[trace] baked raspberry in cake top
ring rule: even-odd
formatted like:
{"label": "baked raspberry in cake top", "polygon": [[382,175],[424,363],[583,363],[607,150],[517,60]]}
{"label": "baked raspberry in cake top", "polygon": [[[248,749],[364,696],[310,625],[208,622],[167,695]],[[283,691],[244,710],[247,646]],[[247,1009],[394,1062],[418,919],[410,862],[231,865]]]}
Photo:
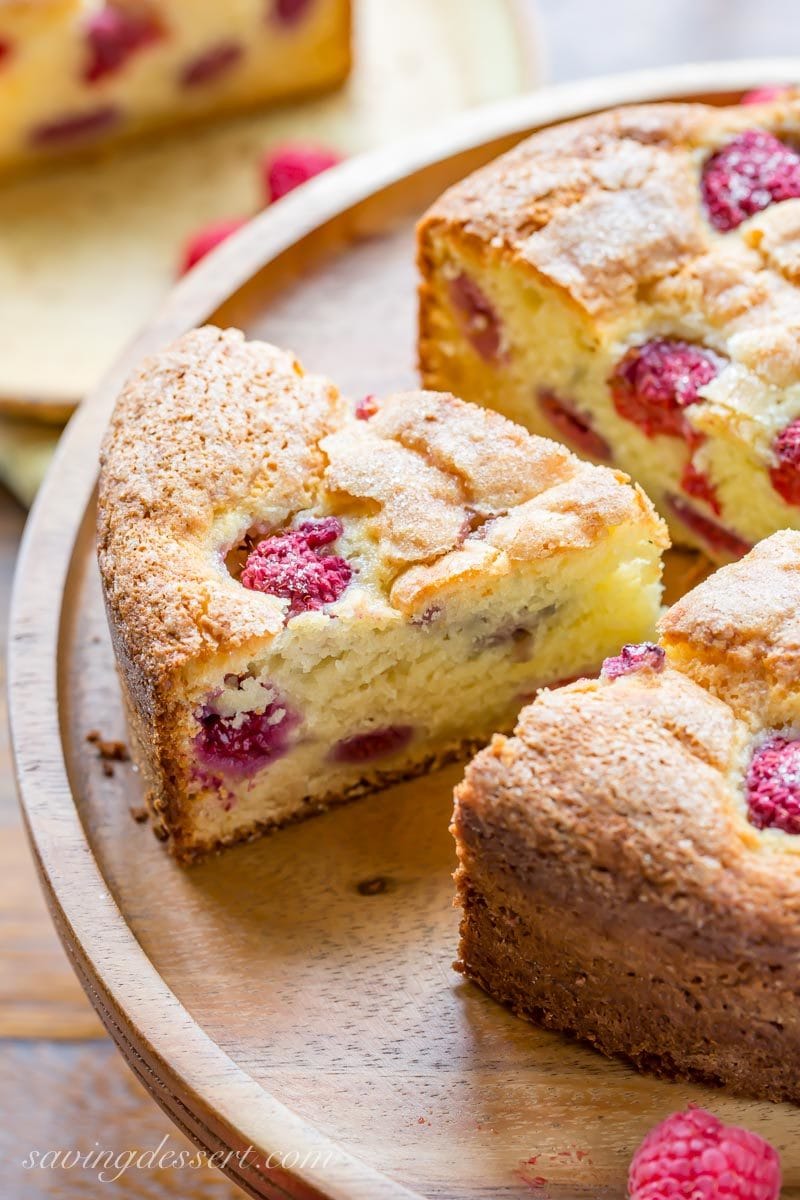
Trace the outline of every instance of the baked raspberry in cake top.
{"label": "baked raspberry in cake top", "polygon": [[350,64],[350,0],[239,0],[234,5],[203,0],[5,0],[0,6],[0,168],[81,150],[147,130],[320,90],[342,82]]}
{"label": "baked raspberry in cake top", "polygon": [[800,524],[800,93],[786,88],[764,101],[725,108],[668,104],[623,108],[542,131],[445,193],[418,226],[421,287],[419,354],[424,382],[494,408],[536,432],[559,438],[586,457],[618,466],[640,481],[668,521],[675,540],[702,548],[716,561],[735,559],[774,530]]}
{"label": "baked raspberry in cake top", "polygon": [[658,610],[664,529],[647,499],[618,472],[583,463],[558,444],[534,437],[505,419],[447,395],[420,392],[348,402],[325,380],[306,373],[288,352],[208,327],[194,332],[142,365],[120,397],[105,445],[99,497],[100,565],[109,618],[141,761],[149,778],[157,826],[180,857],[188,858],[426,769],[512,725],[523,699],[547,682],[598,668],[622,640],[651,637]]}
{"label": "baked raspberry in cake top", "polygon": [[454,826],[459,855],[458,886],[463,912],[460,960],[465,973],[519,1013],[660,1073],[720,1083],[762,1098],[800,1100],[800,1020],[796,1003],[800,971],[800,532],[783,530],[763,542],[739,562],[720,569],[671,608],[661,621],[659,643],[628,647],[607,661],[599,678],[544,692],[522,713],[513,738],[499,737],[473,761],[457,793]]}

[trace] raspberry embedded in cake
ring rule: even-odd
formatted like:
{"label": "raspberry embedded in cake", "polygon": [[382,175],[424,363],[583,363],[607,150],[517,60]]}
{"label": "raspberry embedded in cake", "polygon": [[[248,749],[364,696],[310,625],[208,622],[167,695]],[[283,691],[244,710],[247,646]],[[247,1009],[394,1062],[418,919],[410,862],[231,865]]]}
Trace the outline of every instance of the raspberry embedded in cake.
{"label": "raspberry embedded in cake", "polygon": [[[231,704],[231,694],[235,699],[242,689],[242,680],[234,677],[234,686],[223,694],[229,703],[220,712],[220,697],[215,697],[205,705],[195,717],[200,728],[193,740],[198,760],[205,768],[244,779],[261,771],[287,753],[292,735],[300,723],[300,715],[289,709],[285,701],[272,686],[260,683],[255,686],[263,695],[255,699],[256,707],[250,710],[238,708]],[[254,703],[251,693],[249,700]]]}
{"label": "raspberry embedded in cake", "polygon": [[746,792],[749,820],[759,829],[775,828],[790,834],[800,834],[800,739],[774,734],[755,750],[748,769],[746,780]]}
{"label": "raspberry embedded in cake", "polygon": [[366,763],[379,759],[389,757],[407,748],[414,735],[414,727],[406,724],[397,724],[348,736],[336,743],[330,755],[334,762],[351,764]]}
{"label": "raspberry embedded in cake", "polygon": [[191,89],[215,84],[223,80],[233,72],[244,56],[244,48],[240,43],[230,40],[224,40],[210,47],[186,63],[180,71],[179,82],[183,88]]}
{"label": "raspberry embedded in cake", "polygon": [[691,440],[694,434],[684,415],[685,409],[701,401],[700,390],[717,376],[720,363],[709,350],[678,340],[657,339],[630,350],[614,370],[611,379],[611,389],[615,407],[619,415],[637,425],[649,438],[661,434]]}
{"label": "raspberry embedded in cake", "polygon": [[86,82],[93,83],[118,72],[133,55],[156,42],[163,36],[163,28],[146,5],[136,8],[110,0],[88,18],[85,34],[89,56],[84,71]]}
{"label": "raspberry embedded in cake", "polygon": [[312,7],[315,0],[268,0],[268,16],[283,26],[293,27],[303,20]]}
{"label": "raspberry embedded in cake", "polygon": [[450,281],[449,292],[451,301],[462,322],[468,341],[481,358],[491,362],[496,361],[502,356],[502,333],[500,321],[497,311],[477,282],[464,271]]}
{"label": "raspberry embedded in cake", "polygon": [[540,408],[550,426],[567,444],[583,455],[605,462],[611,462],[613,457],[610,445],[603,437],[592,428],[588,415],[579,411],[577,407],[548,389],[543,388],[538,390],[537,400]]}
{"label": "raspberry embedded in cake", "polygon": [[735,531],[727,528],[718,522],[713,520],[686,501],[684,497],[674,494],[666,494],[664,501],[668,514],[673,516],[695,535],[697,542],[712,558],[725,560],[740,558],[752,549],[752,545]]}
{"label": "raspberry embedded in cake", "polygon": [[770,132],[763,130],[749,130],[737,136],[713,155],[704,167],[701,186],[703,198],[710,222],[718,231],[727,232],[735,229],[744,221],[773,204],[800,197],[800,155]]}
{"label": "raspberry embedded in cake", "polygon": [[601,678],[613,680],[626,675],[643,671],[659,672],[664,669],[665,653],[662,647],[652,642],[645,642],[640,644],[628,644],[623,647],[619,654],[605,659],[602,666]]}
{"label": "raspberry embedded in cake", "polygon": [[149,776],[154,778],[157,825],[179,858],[188,859],[442,765],[515,723],[519,694],[599,664],[623,642],[651,637],[659,607],[664,528],[647,498],[616,472],[580,461],[561,446],[450,395],[421,391],[380,398],[364,420],[326,379],[306,373],[290,353],[209,327],[192,333],[142,366],[121,396],[106,447],[100,494],[100,558],[109,613]]}
{"label": "raspberry embedded in cake", "polygon": [[740,98],[739,104],[746,106],[772,103],[789,97],[793,90],[792,85],[770,85],[748,91]]}
{"label": "raspberry embedded in cake", "polygon": [[712,1114],[700,1108],[691,1107],[686,1111],[672,1114],[648,1134],[634,1156],[629,1170],[628,1187],[629,1200],[765,1200],[779,1200],[782,1179],[779,1156],[774,1148],[759,1136],[741,1127],[726,1125]]}
{"label": "raspberry embedded in cake", "polygon": [[319,520],[303,522],[297,529],[282,532],[259,542],[249,555],[241,575],[241,583],[246,588],[275,596],[288,601],[287,620],[303,612],[321,609],[336,602],[343,594],[351,580],[353,572],[347,560],[326,550],[343,534],[342,522],[333,516]]}
{"label": "raspberry embedded in cake", "polygon": [[793,421],[781,431],[773,443],[772,450],[775,461],[770,468],[770,479],[774,488],[789,505],[800,506],[800,418]]}
{"label": "raspberry embedded in cake", "polygon": [[104,105],[87,111],[60,116],[32,128],[28,135],[31,146],[41,149],[62,149],[91,142],[103,137],[122,122],[122,112],[116,105]]}

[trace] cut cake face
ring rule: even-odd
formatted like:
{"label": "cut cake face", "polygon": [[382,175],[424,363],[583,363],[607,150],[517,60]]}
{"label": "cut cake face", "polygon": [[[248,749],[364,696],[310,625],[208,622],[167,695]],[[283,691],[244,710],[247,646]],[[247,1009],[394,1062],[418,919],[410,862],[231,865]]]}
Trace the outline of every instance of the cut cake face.
{"label": "cut cake face", "polygon": [[791,92],[769,103],[725,108],[668,104],[620,109],[542,131],[445,193],[419,225],[420,305],[419,356],[424,384],[494,408],[538,434],[558,438],[588,459],[617,466],[639,481],[669,524],[673,540],[698,547],[718,562],[734,560],[775,530],[800,524],[800,94]]}
{"label": "cut cake face", "polygon": [[148,777],[157,829],[184,860],[429,769],[512,727],[519,708],[544,684],[592,671],[625,639],[651,636],[659,608],[664,529],[644,494],[617,472],[582,463],[560,445],[532,436],[501,417],[446,395],[419,392],[350,404],[325,379],[305,374],[292,355],[234,332],[205,327],[145,362],[120,396],[105,444],[99,499],[99,558],[109,620],[140,761]]}
{"label": "cut cake face", "polygon": [[800,1100],[800,750],[800,533],[785,530],[766,540],[740,562],[721,569],[670,609],[662,621],[660,642],[628,647],[606,661],[600,679],[541,693],[522,713],[513,738],[499,737],[471,763],[457,793],[453,827],[459,852],[458,893],[462,909],[460,969],[494,997],[535,1022],[578,1036],[601,1050],[662,1074],[719,1083],[760,1098]]}

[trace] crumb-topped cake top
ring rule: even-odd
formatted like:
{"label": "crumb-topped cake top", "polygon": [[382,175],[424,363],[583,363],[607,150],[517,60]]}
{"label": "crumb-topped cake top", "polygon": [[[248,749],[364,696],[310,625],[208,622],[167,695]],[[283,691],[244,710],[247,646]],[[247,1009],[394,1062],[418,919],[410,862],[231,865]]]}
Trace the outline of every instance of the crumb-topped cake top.
{"label": "crumb-topped cake top", "polygon": [[[422,220],[423,233],[442,226],[481,249],[505,255],[561,289],[581,311],[602,324],[626,323],[632,311],[645,307],[665,318],[681,307],[704,313],[704,320],[730,335],[742,334],[742,358],[755,368],[796,378],[799,364],[800,299],[794,286],[800,278],[800,96],[789,91],[784,98],[762,104],[720,108],[701,105],[662,104],[622,108],[543,130],[447,191]],[[746,332],[756,329],[760,336],[747,342]]]}
{"label": "crumb-topped cake top", "polygon": [[619,472],[582,463],[561,446],[533,436],[498,415],[442,394],[419,392],[350,404],[323,378],[305,374],[292,355],[261,342],[247,342],[239,331],[207,327],[190,333],[141,365],[119,398],[104,445],[99,498],[99,558],[105,590],[124,658],[150,680],[217,652],[278,635],[289,616],[339,602],[378,608],[386,615],[409,615],[428,604],[430,596],[476,573],[505,574],[518,562],[544,560],[595,544],[612,529],[633,521],[656,545],[666,545],[665,529],[646,497]]}

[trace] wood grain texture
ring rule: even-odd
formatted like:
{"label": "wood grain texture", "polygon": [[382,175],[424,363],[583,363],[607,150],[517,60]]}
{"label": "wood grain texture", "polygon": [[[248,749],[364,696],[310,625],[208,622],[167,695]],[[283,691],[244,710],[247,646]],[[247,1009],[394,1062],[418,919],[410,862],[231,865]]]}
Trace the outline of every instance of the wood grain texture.
{"label": "wood grain texture", "polygon": [[[620,1197],[629,1153],[655,1119],[692,1098],[767,1135],[783,1152],[788,1197],[800,1197],[800,1110],[747,1103],[723,1094],[656,1082],[516,1020],[452,974],[456,916],[451,907],[453,851],[447,828],[455,771],[402,787],[233,852],[190,872],[178,868],[128,814],[141,801],[139,781],[130,766],[105,777],[84,736],[92,727],[117,738],[124,729],[93,556],[92,463],[118,383],[141,354],[210,315],[286,343],[314,369],[328,371],[350,392],[401,386],[413,377],[413,295],[410,256],[412,218],[444,185],[499,151],[528,127],[637,95],[699,94],[714,81],[680,73],[551,93],[470,117],[437,136],[348,165],[245,230],[176,290],[170,303],[73,423],[28,527],[15,599],[11,659],[16,757],[28,823],[57,924],[93,1002],[134,1070],[176,1121],[207,1147],[257,1148],[257,1159],[234,1177],[254,1195],[338,1200],[506,1197]],[[717,84],[732,92],[771,77],[764,65],[719,70]],[[800,66],[775,65],[774,79]]]}

